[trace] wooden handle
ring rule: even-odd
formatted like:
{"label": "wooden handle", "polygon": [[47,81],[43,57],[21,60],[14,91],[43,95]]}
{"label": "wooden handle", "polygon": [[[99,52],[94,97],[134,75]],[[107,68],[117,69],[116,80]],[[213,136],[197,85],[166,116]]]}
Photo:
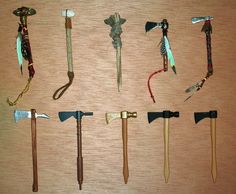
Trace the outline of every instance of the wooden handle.
{"label": "wooden handle", "polygon": [[38,190],[38,177],[37,160],[37,146],[36,129],[36,120],[35,115],[36,111],[37,110],[33,109],[31,111],[32,116],[31,121],[31,128],[32,144],[32,152],[33,168],[33,184],[32,188],[33,192],[37,192]]}
{"label": "wooden handle", "polygon": [[211,120],[211,136],[212,152],[212,158],[211,171],[214,184],[216,182],[217,172],[217,168],[216,153],[216,120],[217,119],[213,118]]}
{"label": "wooden handle", "polygon": [[81,129],[82,131],[81,123],[81,119],[77,119],[77,147],[78,151],[77,162],[77,178],[79,186],[79,189],[82,190],[83,176],[83,165],[82,148],[82,134]]}
{"label": "wooden handle", "polygon": [[165,181],[167,184],[169,177],[170,173],[169,168],[169,118],[164,118],[164,132],[163,130],[164,136],[164,173]]}
{"label": "wooden handle", "polygon": [[123,119],[122,120],[122,131],[123,147],[123,172],[124,180],[125,184],[127,184],[129,175],[128,162],[128,151],[127,147],[128,139],[127,124],[127,119],[125,118]]}

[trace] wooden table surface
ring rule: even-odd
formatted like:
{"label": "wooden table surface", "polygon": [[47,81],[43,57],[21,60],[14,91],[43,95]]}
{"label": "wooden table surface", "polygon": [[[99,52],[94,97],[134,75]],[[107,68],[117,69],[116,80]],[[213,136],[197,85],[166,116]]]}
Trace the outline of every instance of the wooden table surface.
{"label": "wooden table surface", "polygon": [[[1,2],[0,13],[0,62],[0,194],[24,194],[32,192],[32,166],[30,120],[22,120],[16,124],[13,118],[14,109],[29,110],[34,107],[38,113],[47,113],[51,120],[37,119],[39,193],[48,194],[141,194],[145,193],[150,194],[236,194],[236,133],[234,120],[236,115],[235,96],[236,68],[235,61],[236,29],[235,25],[236,7],[236,0],[202,1],[139,0],[121,1],[115,0],[85,1],[67,0],[23,1],[10,0]],[[14,99],[26,83],[28,74],[26,66],[24,66],[24,75],[20,76],[15,49],[15,41],[19,19],[12,14],[13,10],[22,6],[32,7],[37,10],[37,14],[27,19],[33,58],[36,73],[29,91],[15,107],[9,107],[6,102],[7,97]],[[162,31],[157,29],[147,34],[143,30],[146,21],[160,21],[167,17],[169,24],[169,37],[176,64],[177,76],[170,70],[155,77],[151,83],[157,102],[153,105],[147,89],[147,80],[150,73],[162,67],[162,59],[159,53],[158,44],[162,35]],[[205,34],[201,32],[203,23],[191,24],[191,16],[214,15],[212,41],[212,49],[214,74],[194,97],[185,103],[184,100],[188,95],[184,93],[185,89],[200,80],[206,74],[206,51]],[[78,110],[95,112],[93,117],[84,117],[82,125],[83,138],[84,176],[83,190],[79,192],[76,176],[77,139],[76,132],[76,121],[72,118],[62,123],[58,120],[58,111]],[[112,40],[109,36],[110,28],[102,21],[117,12],[128,21],[122,25],[123,32],[122,37],[123,46],[122,51],[123,85],[121,92],[117,93],[115,59],[115,51],[112,45]],[[74,69],[75,77],[72,85],[60,100],[54,101],[52,97],[54,91],[68,81],[64,21],[60,11],[67,8],[72,9],[77,13],[72,19],[72,36]],[[138,111],[138,118],[128,120],[128,148],[130,177],[127,185],[124,184],[122,172],[122,140],[121,121],[117,120],[106,126],[105,119],[105,111]],[[161,111],[165,110],[180,111],[180,118],[172,118],[170,122],[170,175],[169,184],[165,183],[163,175],[163,119],[159,119],[148,125],[147,111]],[[195,125],[192,112],[218,110],[217,127],[217,150],[218,176],[216,184],[212,183],[211,170],[210,120],[206,119]]]}

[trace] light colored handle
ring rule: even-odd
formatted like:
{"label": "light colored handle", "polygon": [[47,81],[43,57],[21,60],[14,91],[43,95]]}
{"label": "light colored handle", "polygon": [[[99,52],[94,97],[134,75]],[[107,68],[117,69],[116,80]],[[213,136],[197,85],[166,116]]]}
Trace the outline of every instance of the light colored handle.
{"label": "light colored handle", "polygon": [[129,175],[128,162],[128,150],[127,146],[128,140],[127,123],[127,119],[122,119],[122,131],[123,147],[123,173],[125,184],[127,184]]}
{"label": "light colored handle", "polygon": [[38,177],[37,160],[37,146],[36,129],[36,118],[34,117],[32,117],[31,122],[31,128],[32,144],[32,153],[33,169],[33,184],[32,188],[33,192],[37,192],[38,190]]}
{"label": "light colored handle", "polygon": [[67,54],[68,70],[69,72],[73,72],[73,64],[72,49],[71,33],[72,25],[71,18],[67,17],[65,19],[66,36]]}
{"label": "light colored handle", "polygon": [[211,136],[212,152],[212,158],[211,171],[214,184],[216,182],[217,174],[217,168],[216,153],[216,120],[217,119],[213,118],[211,120]]}
{"label": "light colored handle", "polygon": [[164,136],[164,173],[165,181],[167,184],[169,177],[170,173],[169,168],[169,118],[164,118],[164,132],[163,130]]}
{"label": "light colored handle", "polygon": [[122,72],[121,68],[122,70],[121,65],[121,48],[119,45],[116,50],[116,60],[117,76],[117,80],[118,90],[120,93],[120,89],[122,86]]}

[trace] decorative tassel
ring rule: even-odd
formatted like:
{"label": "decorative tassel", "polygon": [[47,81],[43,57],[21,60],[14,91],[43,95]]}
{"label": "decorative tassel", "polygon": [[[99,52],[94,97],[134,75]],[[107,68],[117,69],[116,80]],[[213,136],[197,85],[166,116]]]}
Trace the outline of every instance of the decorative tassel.
{"label": "decorative tassel", "polygon": [[16,40],[16,47],[17,53],[18,63],[20,67],[21,71],[21,74],[23,74],[22,67],[23,63],[22,48],[22,36],[21,32],[18,32],[18,34]]}

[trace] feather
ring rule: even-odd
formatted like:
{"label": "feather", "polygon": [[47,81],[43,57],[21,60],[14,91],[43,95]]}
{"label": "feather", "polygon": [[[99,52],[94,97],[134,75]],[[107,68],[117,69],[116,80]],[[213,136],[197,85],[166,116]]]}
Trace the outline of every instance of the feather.
{"label": "feather", "polygon": [[16,47],[17,53],[18,63],[21,68],[22,68],[23,63],[22,48],[22,37],[21,32],[18,32],[18,34],[16,40]]}
{"label": "feather", "polygon": [[175,64],[174,58],[172,53],[168,39],[165,35],[164,37],[165,47],[167,54],[168,60],[170,64],[170,65],[172,68]]}

